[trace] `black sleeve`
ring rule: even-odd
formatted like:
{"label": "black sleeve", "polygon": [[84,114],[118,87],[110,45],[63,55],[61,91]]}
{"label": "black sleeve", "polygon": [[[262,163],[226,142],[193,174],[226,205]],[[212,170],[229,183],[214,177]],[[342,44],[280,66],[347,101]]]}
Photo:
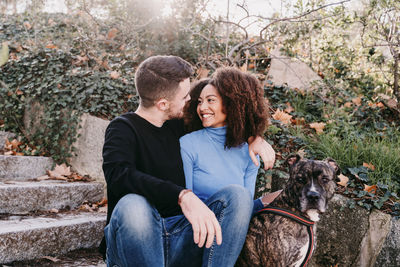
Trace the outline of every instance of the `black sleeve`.
{"label": "black sleeve", "polygon": [[136,133],[131,126],[122,120],[116,120],[111,122],[106,131],[105,136],[105,141],[103,149],[103,169],[108,189],[116,199],[120,199],[125,195],[131,193],[142,195],[159,210],[169,209],[174,206],[177,207],[178,195],[184,188],[173,183],[139,171],[136,167],[138,152],[138,147]]}

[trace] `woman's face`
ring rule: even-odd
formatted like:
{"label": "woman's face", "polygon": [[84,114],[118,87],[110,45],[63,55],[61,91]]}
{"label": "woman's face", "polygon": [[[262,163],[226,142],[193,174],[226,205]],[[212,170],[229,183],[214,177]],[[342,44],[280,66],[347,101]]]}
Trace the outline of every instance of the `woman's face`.
{"label": "woman's face", "polygon": [[213,127],[213,128],[225,126],[226,124],[226,113],[225,115],[222,102],[222,98],[215,87],[209,84],[203,88],[203,89],[198,99],[197,112],[199,117],[202,122],[203,127]]}

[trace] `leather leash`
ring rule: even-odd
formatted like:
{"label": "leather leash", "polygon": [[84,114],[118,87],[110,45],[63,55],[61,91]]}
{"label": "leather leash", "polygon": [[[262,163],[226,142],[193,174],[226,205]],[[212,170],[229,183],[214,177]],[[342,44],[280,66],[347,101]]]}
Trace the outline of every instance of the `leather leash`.
{"label": "leather leash", "polygon": [[260,213],[270,213],[286,217],[291,219],[303,225],[307,226],[307,230],[309,235],[309,245],[306,256],[301,265],[299,266],[303,267],[306,266],[311,257],[313,251],[314,241],[313,230],[312,228],[315,223],[307,218],[303,217],[304,216],[297,215],[290,211],[285,209],[271,206],[269,206],[265,208],[258,211],[257,214]]}

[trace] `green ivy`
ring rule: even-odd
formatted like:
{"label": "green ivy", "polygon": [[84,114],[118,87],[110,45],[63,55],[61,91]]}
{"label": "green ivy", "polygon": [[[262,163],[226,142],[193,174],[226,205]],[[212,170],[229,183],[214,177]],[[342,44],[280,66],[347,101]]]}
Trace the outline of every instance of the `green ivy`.
{"label": "green ivy", "polygon": [[[17,60],[11,61],[1,68],[0,79],[7,85],[0,88],[0,116],[4,121],[6,129],[18,133],[23,136],[27,144],[37,147],[37,154],[51,156],[57,161],[61,162],[72,156],[73,150],[72,145],[76,140],[76,136],[80,115],[86,113],[109,119],[136,107],[138,99],[134,87],[134,80],[133,69],[128,63],[130,59],[124,59],[126,67],[120,65],[118,69],[124,75],[114,80],[110,76],[110,70],[95,70],[75,65],[78,56],[74,53],[47,49],[35,53],[29,53]],[[36,121],[31,125],[24,123],[24,119],[30,121]],[[89,64],[94,64],[89,60]]]}

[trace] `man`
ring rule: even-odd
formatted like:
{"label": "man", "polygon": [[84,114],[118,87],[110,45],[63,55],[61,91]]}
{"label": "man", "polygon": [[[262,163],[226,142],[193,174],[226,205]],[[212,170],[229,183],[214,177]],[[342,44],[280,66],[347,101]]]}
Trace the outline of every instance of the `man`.
{"label": "man", "polygon": [[[135,79],[136,88],[140,97],[140,103],[137,110],[118,117],[111,122],[106,131],[103,152],[103,168],[107,184],[108,206],[107,225],[105,229],[105,237],[107,245],[107,266],[114,266],[233,266],[243,244],[251,214],[252,202],[249,191],[239,186],[231,186],[219,191],[204,202],[189,190],[185,189],[185,181],[180,152],[179,138],[184,134],[182,117],[184,104],[189,100],[190,78],[192,71],[190,64],[176,56],[156,56],[149,58],[140,64],[136,72]],[[252,158],[259,153],[267,168],[272,167],[275,158],[274,151],[265,141],[258,137],[249,147]]]}

